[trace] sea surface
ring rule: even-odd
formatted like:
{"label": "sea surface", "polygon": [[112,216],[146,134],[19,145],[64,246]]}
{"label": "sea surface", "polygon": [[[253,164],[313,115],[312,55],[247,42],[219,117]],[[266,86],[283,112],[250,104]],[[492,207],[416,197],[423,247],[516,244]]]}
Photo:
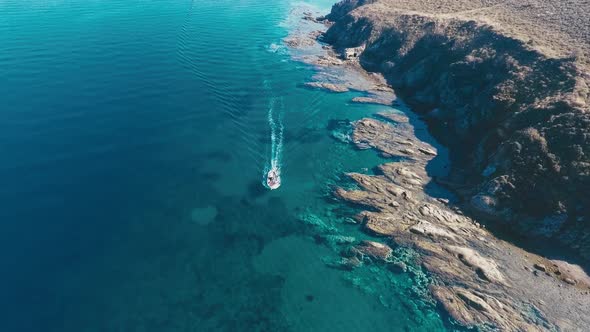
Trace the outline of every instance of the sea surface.
{"label": "sea surface", "polygon": [[[335,200],[330,193],[335,185],[351,186],[342,173],[352,171],[368,173],[383,161],[372,151],[359,151],[333,137],[334,132],[350,121],[369,116],[388,107],[349,104],[358,93],[333,94],[303,87],[314,76],[314,68],[294,60],[280,41],[288,35],[294,7],[309,6],[327,13],[333,1],[177,0],[0,0],[0,331],[443,331],[453,327],[427,296],[428,276],[412,265],[412,252],[398,249],[396,254],[406,258],[411,273],[394,273],[382,264],[369,263],[351,272],[333,267],[350,241],[371,238],[349,222],[356,210]],[[271,192],[262,185],[265,172],[273,165],[280,169],[283,186]]]}

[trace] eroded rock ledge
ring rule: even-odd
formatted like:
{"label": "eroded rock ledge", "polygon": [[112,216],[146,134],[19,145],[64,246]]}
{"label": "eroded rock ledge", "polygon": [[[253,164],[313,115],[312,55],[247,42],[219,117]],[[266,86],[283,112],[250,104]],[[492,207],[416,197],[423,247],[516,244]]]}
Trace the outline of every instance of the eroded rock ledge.
{"label": "eroded rock ledge", "polygon": [[[355,217],[369,233],[418,252],[420,265],[433,275],[434,281],[430,288],[434,297],[455,320],[465,326],[494,329],[503,331],[578,330],[590,327],[586,309],[590,307],[589,285],[567,269],[533,254],[526,253],[505,242],[496,239],[478,223],[463,214],[459,209],[448,206],[444,200],[432,198],[424,193],[425,186],[431,181],[425,170],[426,165],[436,154],[436,149],[414,137],[412,125],[400,113],[391,113],[391,117],[381,113],[382,118],[395,119],[395,123],[366,118],[356,122],[352,141],[360,149],[372,148],[390,156],[405,156],[405,161],[387,163],[379,166],[379,176],[353,173],[347,175],[358,184],[359,189],[347,190],[339,188],[334,191],[336,196],[355,205],[368,208]],[[343,263],[346,268],[354,268],[360,264],[364,255],[386,261],[391,254],[391,250],[378,243],[371,242],[359,245],[346,253]]]}
{"label": "eroded rock ledge", "polygon": [[[360,63],[365,69],[382,73],[401,96],[429,119],[438,138],[449,145],[455,170],[446,182],[460,185],[472,212],[486,218],[503,222],[526,236],[556,239],[590,260],[590,136],[589,81],[586,55],[589,41],[582,38],[586,32],[563,28],[574,37],[581,36],[579,53],[573,46],[569,57],[550,40],[568,40],[566,35],[543,33],[542,22],[532,22],[530,30],[517,29],[527,24],[510,26],[510,20],[500,18],[501,9],[522,10],[522,16],[548,15],[550,4],[543,0],[527,1],[526,7],[514,1],[486,1],[495,6],[461,1],[345,0],[335,5],[327,18],[334,22],[323,39],[345,54],[347,49],[360,49]],[[586,13],[573,10],[568,15],[575,15],[569,22],[584,22]],[[536,42],[527,41],[527,31],[534,31]],[[533,23],[542,25],[538,30]]]}

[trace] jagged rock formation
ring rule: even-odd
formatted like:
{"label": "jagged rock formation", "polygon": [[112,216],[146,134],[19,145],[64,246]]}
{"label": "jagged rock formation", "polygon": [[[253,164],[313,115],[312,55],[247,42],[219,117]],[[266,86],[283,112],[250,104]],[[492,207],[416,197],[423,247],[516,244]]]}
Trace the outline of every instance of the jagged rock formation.
{"label": "jagged rock formation", "polygon": [[[357,121],[352,136],[353,143],[360,149],[371,148],[392,156],[405,156],[405,161],[380,164],[378,175],[351,173],[347,174],[360,188],[354,189],[337,188],[334,195],[346,201],[367,208],[354,217],[368,233],[391,240],[396,244],[417,251],[420,265],[434,277],[430,288],[432,295],[455,320],[464,326],[503,331],[580,330],[590,327],[586,308],[590,308],[589,288],[584,275],[580,276],[573,267],[561,266],[533,254],[523,253],[508,243],[496,239],[479,224],[458,210],[447,205],[444,200],[431,197],[424,193],[424,188],[430,181],[425,168],[428,163],[437,153],[434,148],[416,138],[406,117],[398,113],[383,113],[379,116],[389,122],[368,118]],[[391,248],[381,243],[366,241],[346,252],[339,267],[351,270],[359,266],[366,257],[391,264],[401,270],[390,258],[392,253]],[[538,273],[539,266],[543,266],[542,275]]]}
{"label": "jagged rock formation", "polygon": [[[590,75],[587,68],[590,37],[590,7],[587,2],[575,1],[577,6],[538,0],[516,1],[465,1],[345,0],[335,5],[327,18],[334,22],[323,38],[337,49],[364,48],[358,60],[365,69],[383,73],[388,81],[404,99],[431,120],[433,131],[451,149],[454,171],[447,181],[460,184],[471,209],[477,215],[506,223],[522,234],[556,239],[590,260]],[[417,153],[416,149],[408,148],[409,154]]]}

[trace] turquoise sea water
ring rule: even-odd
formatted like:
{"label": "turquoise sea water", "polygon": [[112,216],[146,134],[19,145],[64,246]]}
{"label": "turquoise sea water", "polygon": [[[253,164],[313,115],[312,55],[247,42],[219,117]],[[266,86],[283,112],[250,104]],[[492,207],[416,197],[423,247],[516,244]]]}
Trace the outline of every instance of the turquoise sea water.
{"label": "turquoise sea water", "polygon": [[[374,114],[384,106],[351,105],[347,102],[356,94],[331,94],[301,87],[315,72],[275,48],[287,34],[290,11],[301,4],[288,0],[259,1],[67,0],[0,0],[0,187],[1,331],[433,331],[449,329],[446,319],[423,294],[429,280],[418,271],[396,275],[380,264],[370,264],[351,272],[329,267],[346,245],[335,244],[334,235],[370,238],[345,221],[355,212],[333,199],[329,192],[334,185],[348,185],[341,173],[348,171],[368,172],[382,161],[373,151],[357,151],[329,136],[338,120],[353,120]],[[271,192],[262,186],[263,175],[273,159],[281,168],[282,188]],[[332,1],[309,2],[328,11]]]}

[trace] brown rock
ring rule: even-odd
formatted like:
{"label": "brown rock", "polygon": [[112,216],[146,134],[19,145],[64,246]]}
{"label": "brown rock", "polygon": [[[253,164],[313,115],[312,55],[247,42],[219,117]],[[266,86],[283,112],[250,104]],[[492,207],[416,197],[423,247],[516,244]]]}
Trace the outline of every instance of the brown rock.
{"label": "brown rock", "polygon": [[491,259],[482,257],[479,253],[472,249],[465,247],[449,246],[448,248],[451,252],[455,253],[462,262],[468,266],[474,268],[478,274],[480,276],[484,279],[493,282],[501,284],[505,284],[505,279],[503,274],[499,270],[496,262]]}
{"label": "brown rock", "polygon": [[363,214],[365,225],[364,223],[364,227],[376,235],[385,236],[390,236],[400,232],[410,227],[401,219],[393,215],[385,215],[369,212],[365,212],[361,214]]}
{"label": "brown rock", "polygon": [[355,256],[351,257],[343,257],[339,263],[338,266],[339,267],[346,270],[352,270],[361,266],[362,265],[362,261],[360,260]]}
{"label": "brown rock", "polygon": [[394,112],[381,112],[377,113],[378,116],[384,118],[384,119],[399,123],[407,123],[409,122],[409,118],[405,115],[400,113]]}
{"label": "brown rock", "polygon": [[358,103],[371,104],[390,105],[391,105],[392,101],[392,100],[383,99],[375,97],[353,97],[352,102]]}
{"label": "brown rock", "polygon": [[403,262],[394,262],[394,263],[390,265],[390,270],[391,270],[398,273],[403,272],[403,273],[407,272],[407,265]]}
{"label": "brown rock", "polygon": [[347,92],[350,90],[345,85],[326,82],[309,82],[304,84],[306,85],[306,86],[314,88],[318,88],[338,93]]}
{"label": "brown rock", "polygon": [[546,272],[547,270],[546,266],[540,263],[535,263],[534,266],[534,268],[543,272]]}
{"label": "brown rock", "polygon": [[408,155],[414,155],[415,153],[415,151],[409,148],[403,148],[405,149],[401,149],[400,152],[401,152]]}
{"label": "brown rock", "polygon": [[441,238],[456,242],[460,242],[459,241],[456,236],[442,227],[439,226],[426,221],[421,221],[416,225],[410,227],[410,231],[416,234],[427,236],[434,238]]}
{"label": "brown rock", "polygon": [[577,283],[577,281],[570,278],[565,278],[564,281],[569,284],[572,285],[578,284]]}
{"label": "brown rock", "polygon": [[393,250],[389,246],[378,242],[372,241],[363,241],[358,245],[354,246],[354,248],[362,257],[366,256],[375,259],[383,261],[388,261],[392,258]]}
{"label": "brown rock", "polygon": [[481,298],[468,291],[458,291],[457,293],[458,297],[462,299],[466,304],[476,309],[477,310],[482,311],[491,312],[492,310],[488,304]]}
{"label": "brown rock", "polygon": [[423,153],[427,155],[434,156],[438,155],[436,154],[438,153],[434,150],[429,148],[419,148],[418,150]]}
{"label": "brown rock", "polygon": [[307,36],[293,36],[283,39],[283,41],[288,47],[295,48],[299,48],[312,46],[316,43],[315,40]]}

